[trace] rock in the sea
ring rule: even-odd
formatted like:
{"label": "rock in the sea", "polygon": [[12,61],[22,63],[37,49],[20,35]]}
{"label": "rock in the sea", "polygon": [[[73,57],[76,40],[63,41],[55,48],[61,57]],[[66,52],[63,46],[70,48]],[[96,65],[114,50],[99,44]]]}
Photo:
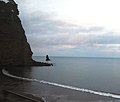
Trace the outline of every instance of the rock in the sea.
{"label": "rock in the sea", "polygon": [[25,35],[25,32],[23,28],[20,20],[18,16],[19,14],[19,12],[17,8],[17,4],[13,1],[15,0],[8,0],[8,2],[0,1],[0,65],[47,65],[46,63],[42,63],[36,62],[32,59],[32,54],[33,54],[31,50],[30,46]]}

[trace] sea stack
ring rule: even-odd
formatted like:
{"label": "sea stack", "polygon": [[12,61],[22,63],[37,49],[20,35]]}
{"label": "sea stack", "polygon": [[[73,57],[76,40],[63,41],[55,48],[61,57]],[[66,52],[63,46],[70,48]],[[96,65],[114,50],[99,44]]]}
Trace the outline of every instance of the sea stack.
{"label": "sea stack", "polygon": [[[22,26],[21,21],[18,16],[19,14],[18,8],[16,2],[15,4],[14,0],[0,0],[0,65],[39,65],[42,63],[35,62],[32,58],[32,56],[33,52],[32,52],[29,44],[25,35],[25,32]],[[42,64],[44,65],[43,62]]]}

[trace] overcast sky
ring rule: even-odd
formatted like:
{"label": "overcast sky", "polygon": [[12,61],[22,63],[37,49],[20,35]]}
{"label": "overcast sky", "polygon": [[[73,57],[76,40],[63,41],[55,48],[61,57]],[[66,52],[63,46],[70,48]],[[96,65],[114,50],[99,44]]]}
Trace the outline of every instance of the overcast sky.
{"label": "overcast sky", "polygon": [[119,3],[120,5],[120,0],[15,0],[19,7],[20,15],[19,15],[26,33],[26,35],[33,51],[34,55],[44,55],[48,54],[51,56],[68,56],[89,57],[120,57],[120,11],[119,13],[120,8]]}

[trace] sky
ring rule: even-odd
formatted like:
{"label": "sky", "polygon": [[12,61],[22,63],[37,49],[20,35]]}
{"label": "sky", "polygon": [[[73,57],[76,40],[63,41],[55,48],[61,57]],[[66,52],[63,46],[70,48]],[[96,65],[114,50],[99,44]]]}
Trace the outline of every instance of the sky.
{"label": "sky", "polygon": [[18,5],[20,13],[19,17],[20,17],[23,26],[29,43],[30,43],[32,51],[34,56],[44,56],[47,54],[51,56],[63,56],[84,57],[120,57],[120,14],[119,12],[120,8],[119,3],[120,5],[120,0],[23,0],[15,0]]}

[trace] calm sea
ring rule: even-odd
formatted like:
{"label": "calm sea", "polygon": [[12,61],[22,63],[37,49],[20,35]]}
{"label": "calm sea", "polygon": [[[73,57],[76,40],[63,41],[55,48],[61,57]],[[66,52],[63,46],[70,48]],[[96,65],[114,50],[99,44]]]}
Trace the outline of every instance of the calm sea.
{"label": "calm sea", "polygon": [[[54,85],[61,87],[69,88],[79,90],[86,91],[84,92],[90,91],[91,94],[92,92],[92,90],[96,92],[102,92],[114,94],[120,94],[120,59],[110,58],[85,58],[67,57],[50,57],[51,59],[51,63],[55,64],[53,65],[55,66],[47,67],[39,67],[39,66],[26,69],[22,70],[22,74],[20,73],[21,69],[19,70],[8,72],[12,75],[26,78],[31,79],[33,79],[33,81],[38,81],[49,84]],[[44,61],[45,59],[45,57],[32,57],[37,61]]]}

